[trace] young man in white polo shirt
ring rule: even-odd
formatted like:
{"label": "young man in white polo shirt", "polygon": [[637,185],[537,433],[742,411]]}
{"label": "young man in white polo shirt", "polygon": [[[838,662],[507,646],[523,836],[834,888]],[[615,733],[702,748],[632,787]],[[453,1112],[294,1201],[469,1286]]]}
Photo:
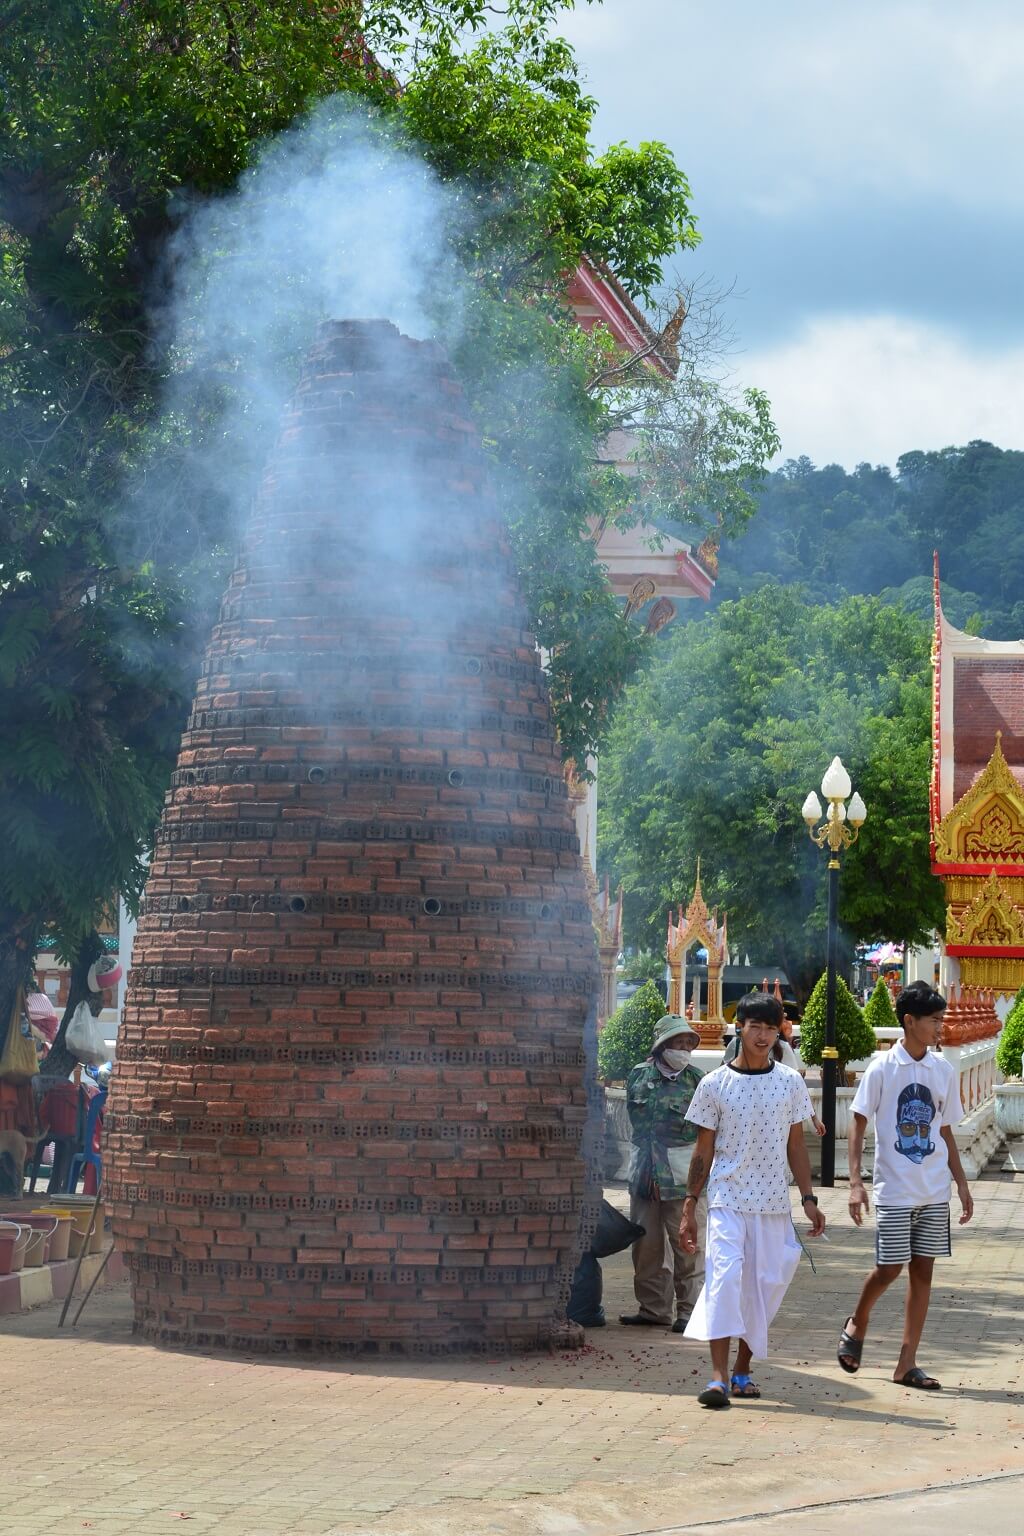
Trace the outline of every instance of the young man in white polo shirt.
{"label": "young man in white polo shirt", "polygon": [[957,1077],[951,1065],[937,1051],[946,1001],[926,983],[917,981],[898,995],[895,1008],[904,1036],[886,1054],[876,1056],[862,1077],[852,1105],[853,1119],[849,1143],[850,1186],[849,1210],[858,1227],[869,1204],[860,1170],[867,1119],[873,1118],[875,1135],[873,1186],[876,1215],[876,1265],[865,1281],[856,1309],[842,1331],[837,1353],[840,1366],[849,1374],[858,1371],[872,1307],[908,1264],[908,1281],[903,1340],[893,1378],[898,1384],[924,1391],[939,1391],[941,1384],[917,1366],[916,1356],[928,1310],[935,1257],[950,1256],[950,1179],[954,1180],[961,1206],[960,1225],[972,1219],[973,1203],[952,1130],[963,1116]]}

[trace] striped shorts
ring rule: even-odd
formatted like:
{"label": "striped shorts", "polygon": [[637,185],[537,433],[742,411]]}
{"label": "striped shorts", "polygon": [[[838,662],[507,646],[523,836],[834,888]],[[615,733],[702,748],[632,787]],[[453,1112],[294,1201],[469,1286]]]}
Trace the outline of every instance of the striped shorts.
{"label": "striped shorts", "polygon": [[912,1257],[948,1257],[951,1253],[950,1226],[950,1209],[947,1203],[924,1205],[916,1208],[876,1206],[876,1262],[881,1265],[908,1263]]}

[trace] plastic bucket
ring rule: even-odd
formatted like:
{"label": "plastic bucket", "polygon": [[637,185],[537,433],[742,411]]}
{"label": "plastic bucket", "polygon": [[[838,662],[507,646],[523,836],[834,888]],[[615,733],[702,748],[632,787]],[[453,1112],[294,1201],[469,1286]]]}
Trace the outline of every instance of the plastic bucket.
{"label": "plastic bucket", "polygon": [[49,1213],[0,1213],[0,1220],[15,1222],[27,1228],[42,1240],[37,1244],[31,1235],[26,1250],[24,1264],[29,1267],[45,1264],[50,1258],[51,1241],[57,1231],[58,1224]]}
{"label": "plastic bucket", "polygon": [[13,1269],[16,1249],[20,1239],[21,1229],[17,1224],[0,1221],[0,1276],[10,1274]]}
{"label": "plastic bucket", "polygon": [[10,1268],[11,1274],[21,1271],[24,1265],[24,1258],[30,1235],[30,1228],[15,1223],[17,1232]]}
{"label": "plastic bucket", "polygon": [[67,1211],[69,1222],[69,1257],[77,1258],[81,1252],[86,1238],[91,1212],[91,1204],[87,1207],[77,1207]]}
{"label": "plastic bucket", "polygon": [[33,1216],[40,1216],[57,1224],[51,1236],[49,1248],[49,1262],[60,1262],[68,1259],[74,1218],[71,1212],[59,1209],[46,1211],[38,1210],[29,1213]]}
{"label": "plastic bucket", "polygon": [[[54,1209],[70,1214],[72,1221],[72,1230],[70,1236],[69,1251],[70,1257],[77,1257],[82,1250],[95,1200],[94,1195],[55,1195],[50,1197]],[[96,1214],[96,1222],[87,1253],[99,1252],[103,1242],[105,1215],[102,1199]]]}
{"label": "plastic bucket", "polygon": [[28,1233],[27,1243],[24,1251],[23,1268],[41,1267],[45,1264],[48,1245],[48,1232],[29,1226],[24,1229]]}

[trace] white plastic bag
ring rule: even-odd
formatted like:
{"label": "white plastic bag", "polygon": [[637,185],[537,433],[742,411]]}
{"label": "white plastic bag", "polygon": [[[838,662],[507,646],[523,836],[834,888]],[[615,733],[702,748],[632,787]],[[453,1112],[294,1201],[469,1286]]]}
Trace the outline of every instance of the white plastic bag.
{"label": "white plastic bag", "polygon": [[69,1024],[65,1038],[68,1049],[83,1064],[98,1065],[110,1059],[101,1021],[93,1015],[87,1002],[81,1002],[77,1007]]}

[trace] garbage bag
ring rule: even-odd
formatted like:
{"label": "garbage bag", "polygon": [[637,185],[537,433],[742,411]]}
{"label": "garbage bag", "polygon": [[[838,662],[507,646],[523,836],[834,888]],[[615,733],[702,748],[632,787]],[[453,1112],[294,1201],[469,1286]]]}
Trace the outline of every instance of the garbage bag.
{"label": "garbage bag", "polygon": [[635,1147],[632,1149],[628,1183],[629,1194],[634,1198],[648,1200],[652,1198],[654,1193],[654,1173],[653,1160],[650,1148]]}
{"label": "garbage bag", "polygon": [[645,1234],[645,1228],[629,1219],[607,1201],[603,1200],[597,1225],[589,1252],[597,1258],[605,1258],[617,1253],[630,1246]]}
{"label": "garbage bag", "polygon": [[603,1289],[603,1278],[600,1264],[592,1252],[585,1253],[576,1268],[567,1305],[567,1315],[570,1320],[584,1327],[602,1327],[606,1320],[602,1303]]}

